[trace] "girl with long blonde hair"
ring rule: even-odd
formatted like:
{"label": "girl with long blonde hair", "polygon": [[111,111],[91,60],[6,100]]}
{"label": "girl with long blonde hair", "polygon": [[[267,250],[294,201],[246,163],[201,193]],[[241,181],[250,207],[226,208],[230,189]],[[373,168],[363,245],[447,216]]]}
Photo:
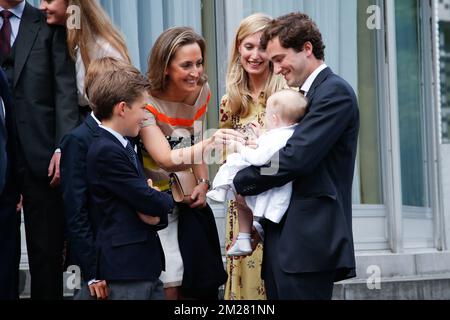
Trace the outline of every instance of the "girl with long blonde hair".
{"label": "girl with long blonde hair", "polygon": [[[46,15],[48,24],[63,25],[67,26],[67,43],[69,52],[71,56],[76,62],[77,84],[79,99],[79,103],[83,113],[90,111],[87,107],[89,103],[84,91],[84,80],[85,74],[92,60],[98,59],[104,57],[111,57],[131,63],[131,60],[123,37],[119,31],[115,28],[110,19],[100,5],[97,0],[41,0],[40,8]],[[79,25],[74,23],[79,21]]]}

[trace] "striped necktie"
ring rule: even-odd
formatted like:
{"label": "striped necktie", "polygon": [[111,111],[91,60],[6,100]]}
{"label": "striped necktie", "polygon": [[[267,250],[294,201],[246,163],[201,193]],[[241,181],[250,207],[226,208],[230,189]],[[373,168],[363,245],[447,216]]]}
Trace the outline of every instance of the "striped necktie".
{"label": "striped necktie", "polygon": [[136,168],[137,170],[137,159],[136,154],[130,142],[131,141],[128,141],[126,147],[126,151],[129,157],[133,164]]}

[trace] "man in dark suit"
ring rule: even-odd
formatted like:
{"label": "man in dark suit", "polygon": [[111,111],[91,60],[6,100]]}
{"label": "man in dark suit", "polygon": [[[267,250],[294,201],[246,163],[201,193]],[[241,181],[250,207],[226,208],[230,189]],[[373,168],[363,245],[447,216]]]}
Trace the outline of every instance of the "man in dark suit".
{"label": "man in dark suit", "polygon": [[19,298],[18,291],[18,280],[20,256],[20,213],[17,212],[16,206],[19,201],[19,193],[17,184],[16,169],[16,163],[14,155],[14,139],[10,139],[14,131],[14,126],[11,97],[7,80],[5,75],[0,68],[0,176],[0,276],[0,300],[14,300]]}
{"label": "man in dark suit", "polygon": [[274,65],[275,72],[284,76],[290,86],[299,87],[309,100],[308,111],[285,147],[278,153],[277,172],[273,174],[273,169],[250,167],[239,172],[234,180],[236,191],[242,195],[256,195],[274,187],[279,187],[293,180],[293,192],[289,207],[279,225],[265,219],[264,234],[263,276],[269,299],[331,299],[334,282],[355,276],[355,262],[352,229],[352,205],[351,192],[359,126],[359,114],[356,97],[350,85],[330,70],[324,63],[324,47],[319,29],[306,14],[292,13],[273,20],[262,34],[261,43]]}
{"label": "man in dark suit", "polygon": [[[95,116],[101,121],[98,137],[93,140],[87,155],[87,176],[92,200],[102,216],[101,222],[97,229],[96,240],[97,264],[95,279],[105,279],[104,287],[109,288],[99,298],[120,299],[164,299],[163,287],[159,277],[164,267],[164,254],[156,231],[167,226],[167,215],[173,208],[174,204],[171,196],[157,191],[147,185],[147,178],[130,142],[126,137],[134,137],[138,135],[145,117],[145,109],[148,99],[148,82],[135,68],[134,71],[121,70],[105,72],[98,77],[89,89],[89,98],[94,109]],[[159,226],[151,226],[141,220],[138,214],[157,217]]]}
{"label": "man in dark suit", "polygon": [[75,127],[79,123],[74,65],[67,51],[65,28],[48,26],[44,16],[39,10],[20,0],[0,0],[0,16],[1,24],[0,63],[7,76],[13,96],[13,112],[16,128],[12,138],[17,142],[17,162],[19,174],[18,179],[23,200],[27,245],[31,277],[31,299],[61,299],[63,290],[62,274],[63,222],[64,217],[60,190],[56,187],[59,182],[59,155],[56,151],[63,135]]}

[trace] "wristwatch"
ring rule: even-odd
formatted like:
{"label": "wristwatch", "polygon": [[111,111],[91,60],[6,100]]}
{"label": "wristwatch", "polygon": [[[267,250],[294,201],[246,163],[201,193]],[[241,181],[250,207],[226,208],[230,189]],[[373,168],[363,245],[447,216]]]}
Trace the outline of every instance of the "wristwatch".
{"label": "wristwatch", "polygon": [[204,183],[206,183],[208,187],[208,191],[211,187],[211,184],[209,180],[207,179],[205,179],[201,178],[203,179],[198,179],[197,182],[197,184]]}

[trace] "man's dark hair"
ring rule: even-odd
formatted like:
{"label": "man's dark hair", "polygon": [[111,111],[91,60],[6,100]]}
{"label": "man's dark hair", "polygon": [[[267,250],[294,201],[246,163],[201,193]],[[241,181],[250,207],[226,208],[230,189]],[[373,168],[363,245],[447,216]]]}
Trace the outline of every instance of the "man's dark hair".
{"label": "man's dark hair", "polygon": [[265,29],[261,38],[261,47],[265,50],[269,41],[277,37],[278,37],[281,45],[285,48],[291,48],[298,52],[302,51],[305,43],[310,42],[313,47],[313,53],[316,58],[320,60],[324,60],[324,52],[325,46],[322,39],[322,36],[315,22],[307,15],[302,13],[297,12],[285,15],[272,20],[270,24]]}

